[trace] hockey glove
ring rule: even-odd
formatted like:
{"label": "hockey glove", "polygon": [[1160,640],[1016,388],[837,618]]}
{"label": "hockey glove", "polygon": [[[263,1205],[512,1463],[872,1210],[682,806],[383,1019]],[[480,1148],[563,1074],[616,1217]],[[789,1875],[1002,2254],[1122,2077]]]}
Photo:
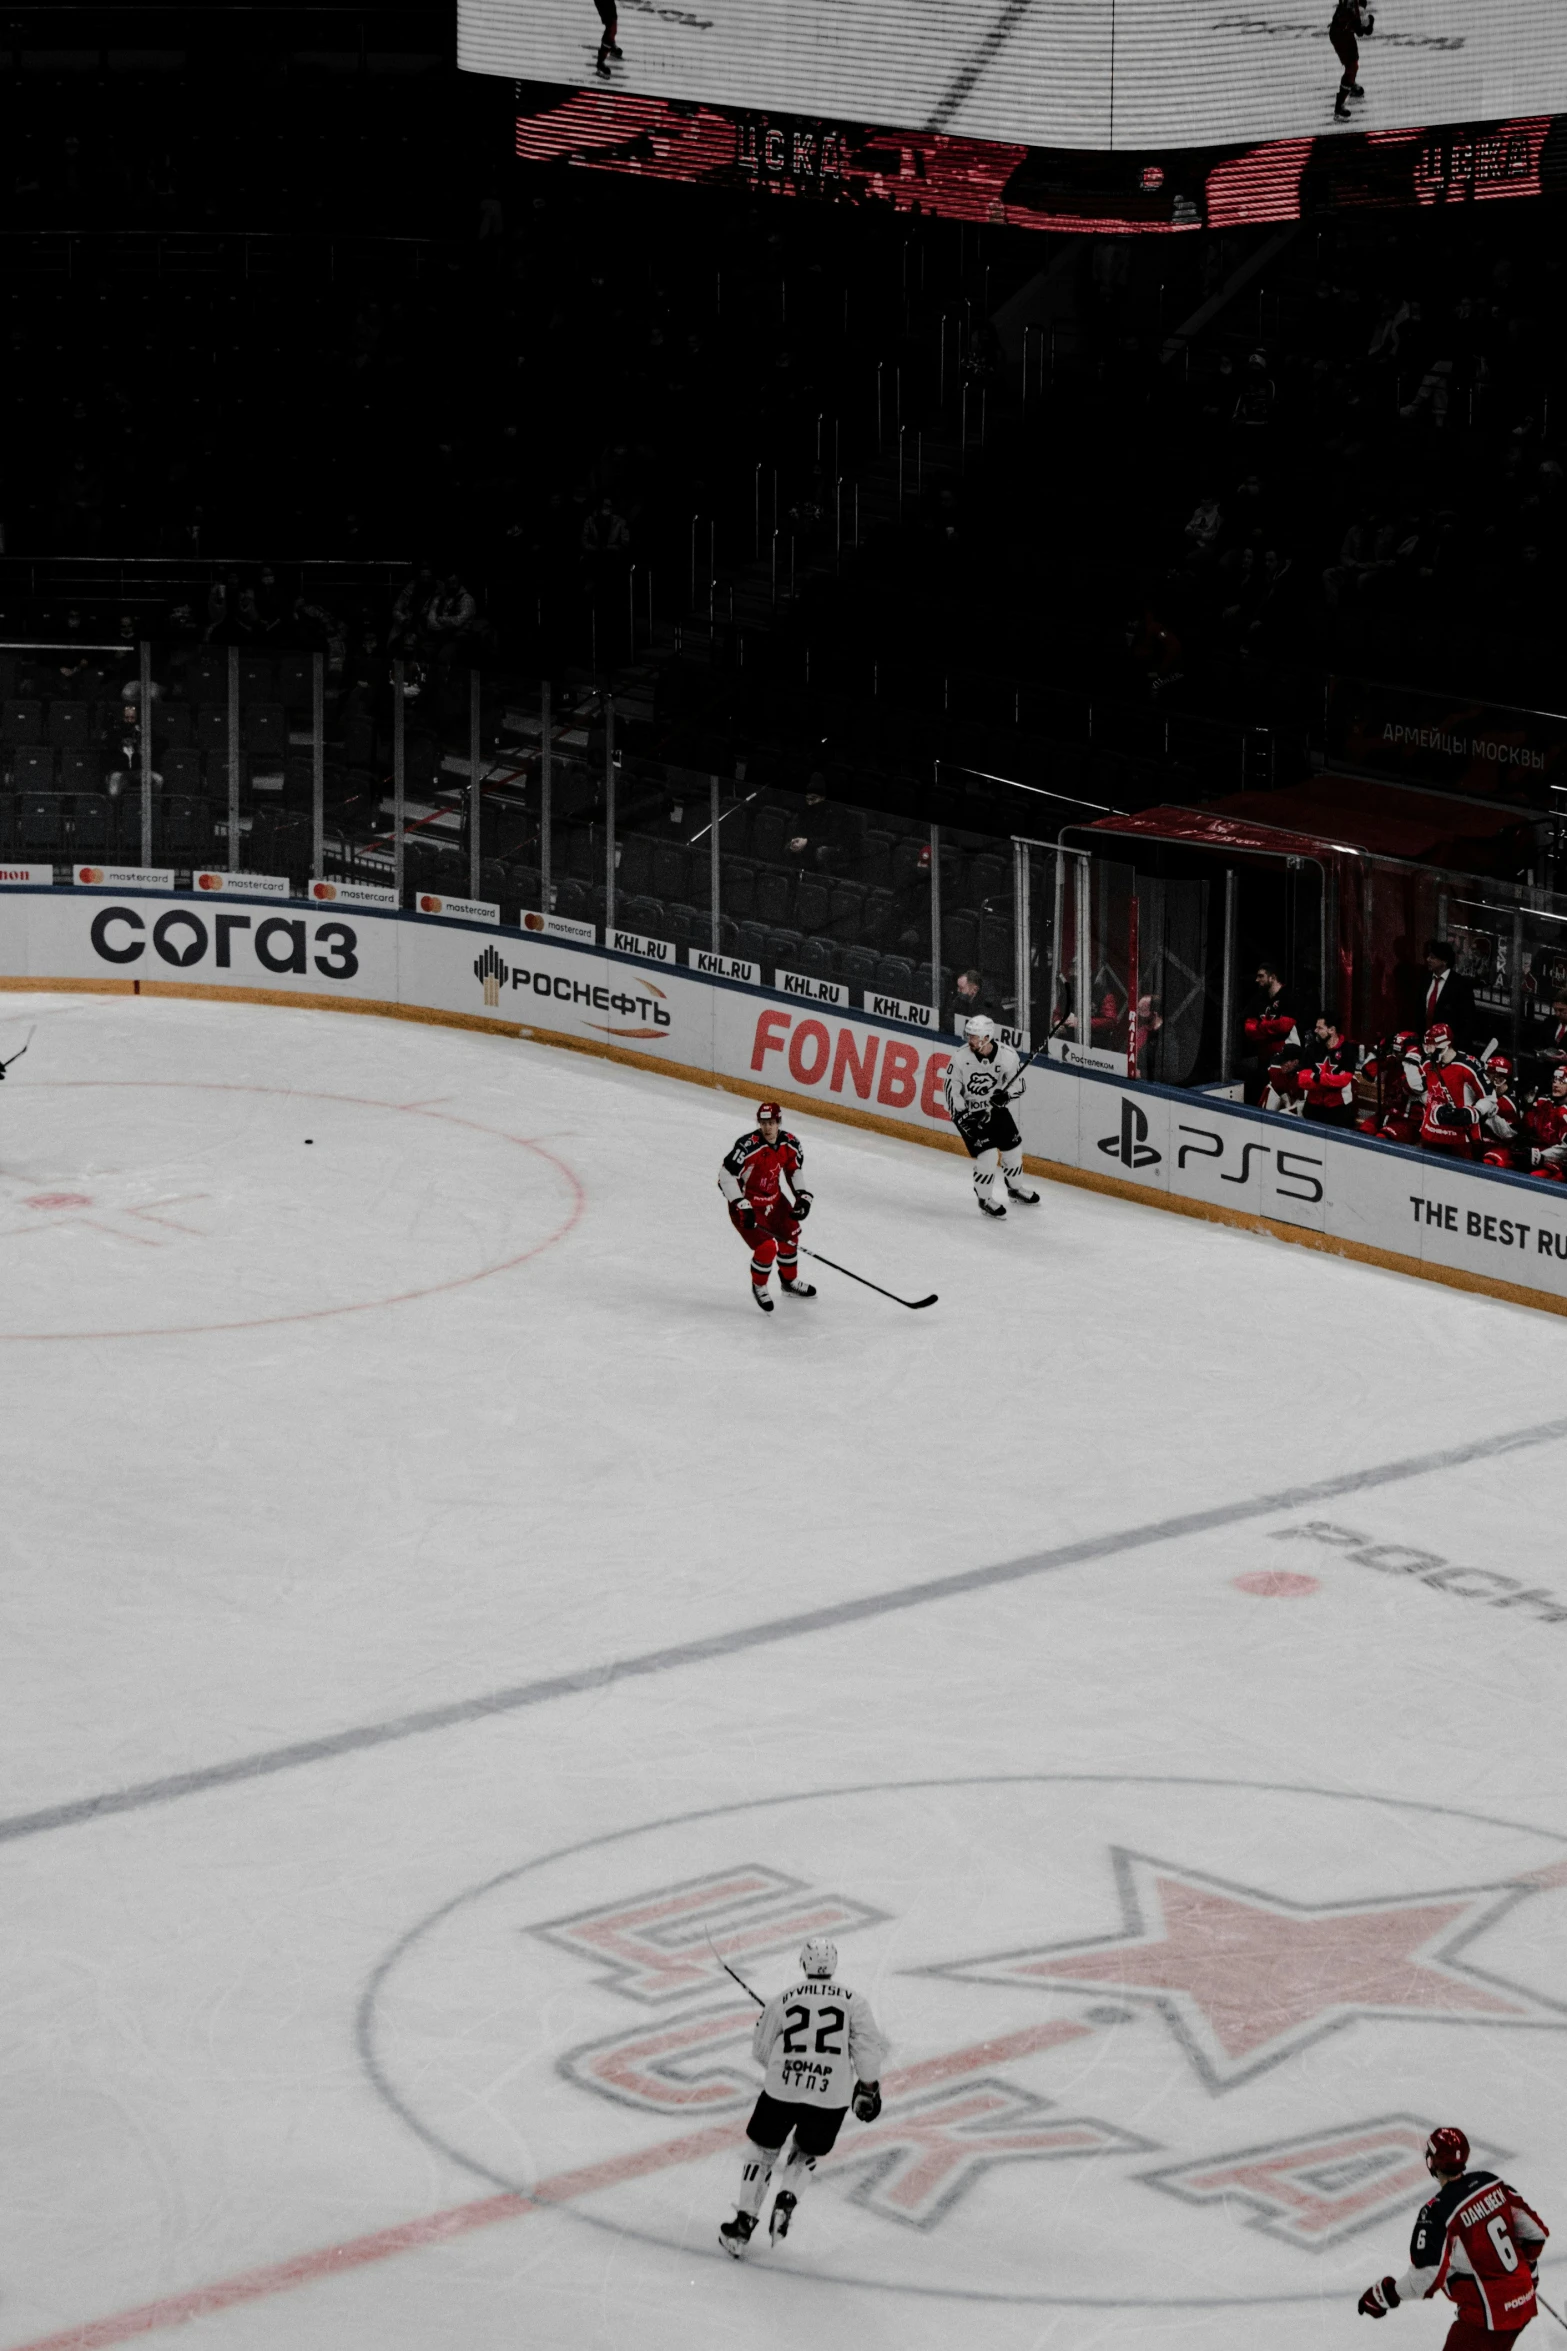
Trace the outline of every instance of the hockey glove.
{"label": "hockey glove", "polygon": [[876,2120],[882,2110],[882,2099],[879,2084],[861,2082],[856,2085],[852,2100],[853,2108],[857,2118],[863,2123],[870,2123]]}
{"label": "hockey glove", "polygon": [[812,1203],[812,1195],[807,1192],[796,1191],[794,1197],[794,1212],[797,1220],[802,1221],[808,1216]]}
{"label": "hockey glove", "polygon": [[754,1209],[747,1202],[731,1202],[729,1206],[728,1213],[737,1231],[743,1236],[748,1239],[754,1236],[756,1229],[756,1219]]}
{"label": "hockey glove", "polygon": [[1360,2298],[1357,2307],[1359,2313],[1375,2318],[1380,2318],[1399,2305],[1399,2298],[1394,2279],[1389,2275],[1367,2289]]}

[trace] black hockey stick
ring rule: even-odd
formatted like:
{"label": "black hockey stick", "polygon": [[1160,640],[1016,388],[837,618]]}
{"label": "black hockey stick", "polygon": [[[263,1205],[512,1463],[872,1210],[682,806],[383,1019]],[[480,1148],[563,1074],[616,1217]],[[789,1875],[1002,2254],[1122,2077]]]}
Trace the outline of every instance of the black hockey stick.
{"label": "black hockey stick", "polygon": [[713,1939],[710,1930],[704,1930],[715,1958],[723,1969],[756,2004],[760,2008],[765,2009],[766,2003],[760,1995],[724,1960]]}
{"label": "black hockey stick", "polygon": [[14,1063],[25,1055],[36,1032],[36,1024],[29,1031],[27,1039],[17,1053],[0,1063],[0,1076]]}
{"label": "black hockey stick", "polygon": [[1538,2292],[1536,2287],[1536,2298],[1540,2304],[1555,2321],[1560,2326],[1567,2330],[1567,2322]]}
{"label": "black hockey stick", "polygon": [[911,1310],[918,1310],[938,1303],[938,1293],[916,1300],[907,1300],[821,1255],[800,1242],[797,1246],[800,1252],[856,1281],[894,1302]]}

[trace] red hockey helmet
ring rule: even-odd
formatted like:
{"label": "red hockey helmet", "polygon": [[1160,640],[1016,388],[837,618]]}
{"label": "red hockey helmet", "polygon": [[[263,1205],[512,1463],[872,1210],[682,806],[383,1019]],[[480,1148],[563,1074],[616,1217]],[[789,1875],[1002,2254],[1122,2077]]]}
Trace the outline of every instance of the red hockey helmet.
{"label": "red hockey helmet", "polygon": [[1515,1075],[1515,1065],[1513,1059],[1507,1054],[1498,1052],[1489,1056],[1486,1065],[1487,1069],[1495,1079],[1511,1082]]}
{"label": "red hockey helmet", "polygon": [[758,1125],[769,1122],[781,1125],[783,1115],[781,1106],[777,1102],[765,1101],[758,1105],[756,1115]]}
{"label": "red hockey helmet", "polygon": [[1425,2152],[1426,2167],[1433,2175],[1461,2173],[1467,2168],[1470,2154],[1470,2144],[1464,2132],[1455,2126],[1442,2126],[1433,2131],[1428,2140]]}
{"label": "red hockey helmet", "polygon": [[1428,1026],[1424,1033],[1425,1042],[1429,1045],[1433,1040],[1444,1040],[1450,1043],[1453,1041],[1453,1031],[1450,1025],[1444,1021],[1435,1021]]}

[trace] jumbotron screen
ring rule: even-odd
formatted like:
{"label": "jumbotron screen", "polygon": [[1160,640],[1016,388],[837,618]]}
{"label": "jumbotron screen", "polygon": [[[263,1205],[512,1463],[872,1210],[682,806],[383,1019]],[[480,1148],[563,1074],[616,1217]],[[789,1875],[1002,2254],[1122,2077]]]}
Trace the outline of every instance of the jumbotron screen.
{"label": "jumbotron screen", "polygon": [[[1415,127],[1567,113],[1567,0],[1274,0],[987,0],[978,8],[951,0],[603,0],[458,0],[458,61],[465,69],[538,83],[600,86],[619,98],[664,98],[708,107],[853,122],[1022,147],[1099,152],[1203,147],[1334,135],[1373,136]],[[1359,53],[1348,121],[1334,119],[1349,38]],[[598,75],[606,11],[618,6],[615,48]]]}

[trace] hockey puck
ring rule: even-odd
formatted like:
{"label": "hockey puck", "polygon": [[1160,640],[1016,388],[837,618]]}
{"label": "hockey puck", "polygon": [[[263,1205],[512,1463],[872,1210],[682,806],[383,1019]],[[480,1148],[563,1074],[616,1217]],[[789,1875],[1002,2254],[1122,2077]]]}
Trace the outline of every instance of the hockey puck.
{"label": "hockey puck", "polygon": [[313,1144],[313,1138],[304,1138],[305,1142],[307,1146]]}

